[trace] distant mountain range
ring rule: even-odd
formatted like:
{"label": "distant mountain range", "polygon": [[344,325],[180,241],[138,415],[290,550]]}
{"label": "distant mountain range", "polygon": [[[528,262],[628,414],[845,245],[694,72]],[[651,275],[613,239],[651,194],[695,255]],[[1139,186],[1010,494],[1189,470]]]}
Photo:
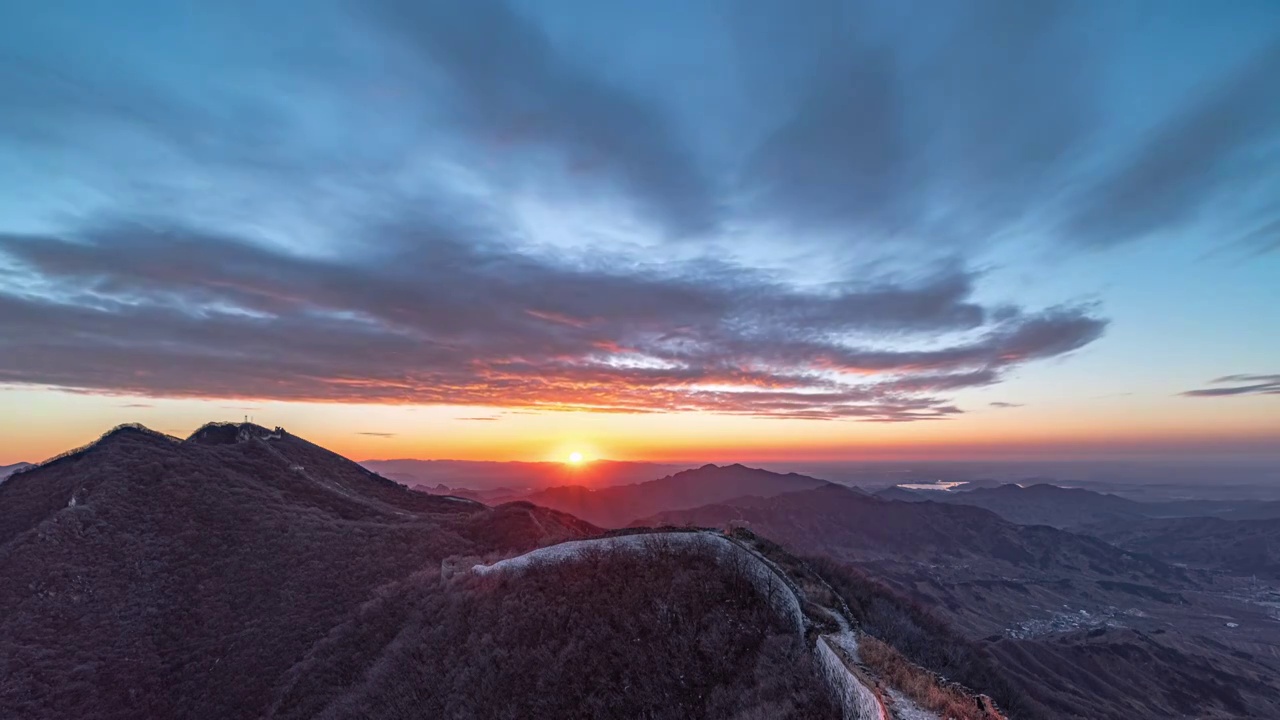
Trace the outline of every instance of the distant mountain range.
{"label": "distant mountain range", "polygon": [[986,508],[1013,522],[1026,525],[1047,525],[1102,539],[1126,549],[1147,554],[1182,565],[1249,575],[1257,573],[1280,578],[1280,502],[1212,501],[1140,502],[1087,490],[1043,484],[1023,486],[1010,484],[997,487],[955,491],[915,491],[896,486],[877,493],[877,497],[920,503],[933,502]]}
{"label": "distant mountain range", "polygon": [[1061,528],[1093,523],[1147,517],[1143,511],[1145,504],[1108,494],[1104,494],[1082,489],[1064,488],[1049,484],[1040,483],[1024,486],[1014,484],[953,491],[911,490],[897,486],[876,493],[878,497],[913,502],[931,501],[959,505],[966,505],[988,509],[1013,522],[1026,525],[1046,525]]}
{"label": "distant mountain range", "polygon": [[710,464],[643,483],[598,489],[576,485],[551,488],[526,495],[523,499],[538,505],[564,511],[603,527],[624,527],[639,519],[664,511],[699,507],[746,495],[769,497],[830,484],[826,481],[797,474],[780,474],[736,464],[722,467]]}
{"label": "distant mountain range", "polygon": [[643,482],[681,470],[682,466],[652,463],[599,460],[576,465],[557,462],[505,462],[441,460],[394,459],[390,460],[367,460],[360,463],[364,467],[410,487],[434,488],[439,485],[481,492],[498,490],[524,494],[534,490],[567,485],[582,485],[595,488]]}
{"label": "distant mountain range", "polygon": [[[1214,577],[1170,566],[1149,555],[1130,552],[1097,539],[1041,525],[1017,525],[984,508],[937,502],[902,502],[864,495],[834,484],[770,498],[745,497],[694,509],[670,511],[636,521],[637,525],[743,527],[779,542],[798,554],[827,558],[849,564],[945,618],[983,646],[1052,717],[1131,718],[1280,716],[1280,665],[1260,653],[1280,636],[1265,606],[1222,596]],[[1057,492],[1040,490],[1028,497],[1057,497]],[[1250,629],[1236,636],[1232,627],[1245,625]],[[1103,499],[1110,511],[1122,506]]]}
{"label": "distant mountain range", "polygon": [[689,510],[668,511],[635,521],[638,526],[742,526],[805,554],[825,556],[854,564],[885,577],[929,603],[948,610],[953,620],[981,635],[1004,632],[1027,617],[1027,599],[1052,608],[1093,597],[1092,604],[1125,604],[1130,586],[1152,588],[1152,593],[1178,603],[1177,592],[1155,592],[1154,587],[1188,588],[1192,580],[1184,572],[1145,556],[1131,554],[1098,540],[1042,526],[1025,526],[1012,523],[985,509],[934,503],[907,503],[883,500],[835,484],[769,498],[745,497]]}
{"label": "distant mountain range", "polygon": [[1026,484],[1006,484],[993,487],[963,487],[955,490],[916,490],[895,486],[876,492],[877,497],[910,502],[934,502],[982,507],[1020,524],[1041,524],[1064,528],[1162,518],[1195,517],[1215,517],[1234,520],[1257,519],[1280,519],[1280,501],[1262,502],[1254,500],[1198,500],[1143,502],[1080,488],[1066,488],[1047,483]]}

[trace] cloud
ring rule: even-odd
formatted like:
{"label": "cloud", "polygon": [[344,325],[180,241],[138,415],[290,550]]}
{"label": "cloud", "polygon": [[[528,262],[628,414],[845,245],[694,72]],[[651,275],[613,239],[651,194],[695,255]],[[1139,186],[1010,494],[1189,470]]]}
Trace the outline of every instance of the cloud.
{"label": "cloud", "polygon": [[460,417],[455,419],[462,421],[495,421],[500,419],[499,417],[491,416],[476,416],[472,417]]}
{"label": "cloud", "polygon": [[[1065,230],[1078,241],[1094,245],[1107,245],[1142,237],[1157,230],[1180,226],[1220,199],[1225,192],[1243,193],[1275,179],[1276,166],[1264,160],[1266,143],[1280,139],[1280,85],[1274,81],[1280,74],[1280,40],[1213,83],[1200,89],[1188,106],[1170,116],[1147,136],[1111,174],[1103,177],[1083,195]],[[1278,218],[1259,232],[1261,242],[1273,240]]]}
{"label": "cloud", "polygon": [[397,433],[383,432],[356,432],[357,435],[367,436],[381,438],[392,438],[397,436]]}
{"label": "cloud", "polygon": [[129,403],[125,404],[119,405],[119,407],[124,408],[141,409],[154,407],[154,405],[145,403]]}
{"label": "cloud", "polygon": [[1239,246],[1258,255],[1273,252],[1280,251],[1280,218],[1245,233],[1238,242]]}
{"label": "cloud", "polygon": [[[762,55],[775,65],[800,67],[787,73],[760,67],[757,83],[780,82],[797,89],[778,103],[791,109],[751,155],[741,182],[752,205],[799,228],[823,228],[836,232],[843,242],[912,240],[949,247],[973,245],[1017,224],[1028,210],[1059,188],[1096,120],[1090,89],[1097,67],[1085,50],[1084,36],[1063,2],[1015,3],[997,2],[905,13],[896,20],[883,17],[872,3],[819,3],[820,9],[802,13],[771,3],[755,3],[774,11],[740,29],[743,55]],[[920,43],[922,26],[931,29],[929,44]]]}
{"label": "cloud", "polygon": [[700,261],[643,265],[580,261],[534,254],[464,235],[404,226],[378,234],[385,252],[356,257],[306,257],[215,232],[120,223],[86,228],[72,237],[0,236],[0,253],[34,291],[0,292],[0,380],[153,396],[474,405],[520,409],[616,412],[700,411],[776,417],[851,418],[900,421],[948,417],[959,412],[946,397],[957,389],[994,384],[1012,367],[1073,352],[1100,337],[1107,323],[1084,308],[1063,307],[1037,311],[974,302],[972,273],[955,268],[924,276],[800,288],[748,269]]}
{"label": "cloud", "polygon": [[[1074,248],[1108,246],[1175,229],[1219,212],[1220,199],[1265,193],[1278,168],[1270,148],[1280,124],[1280,45],[1266,45],[1274,9],[1173,7],[1165,24],[1141,26],[1143,43],[1131,42],[1150,8],[1056,1],[959,3],[899,8],[894,3],[691,0],[676,7],[459,0],[339,2],[283,16],[269,4],[228,1],[227,9],[193,25],[180,9],[149,7],[146,23],[104,6],[84,8],[56,24],[16,6],[0,25],[28,29],[9,38],[0,69],[2,151],[17,159],[5,191],[60,220],[86,206],[120,215],[171,207],[188,221],[319,245],[368,220],[450,201],[437,185],[477,202],[473,216],[500,216],[546,202],[524,234],[576,242],[617,233],[632,239],[737,247],[740,234],[768,234],[774,254],[800,244],[848,262],[851,248],[872,245],[901,260],[919,257],[921,245],[950,257],[998,244],[1052,237]],[[1212,236],[1227,240],[1258,232],[1250,244],[1274,252],[1280,207],[1226,220]],[[1211,41],[1222,23],[1243,39],[1225,50]],[[42,218],[24,218],[21,227],[48,227]],[[189,49],[179,59],[162,37]],[[1185,85],[1151,78],[1195,78]]]}
{"label": "cloud", "polygon": [[989,402],[989,405],[994,408],[1004,409],[1013,408],[1024,407],[1024,405],[1019,403],[1004,402],[1000,401]]}
{"label": "cloud", "polygon": [[[1280,207],[1266,205],[1280,168],[1274,150],[1280,128],[1280,38],[1274,32],[1276,13],[1257,18],[1257,32],[1235,34],[1235,46],[1225,49],[1159,29],[1148,36],[1198,60],[1182,66],[1131,42],[1140,9],[1103,14],[1087,4],[1064,2],[995,2],[928,7],[887,17],[876,3],[818,3],[802,12],[761,1],[754,21],[738,21],[741,56],[760,56],[749,87],[782,85],[762,94],[761,106],[787,109],[749,155],[739,182],[750,212],[804,232],[819,231],[828,244],[879,248],[910,245],[943,254],[988,247],[1004,238],[1047,238],[1068,249],[1108,247],[1209,222],[1211,242],[1227,243],[1243,235],[1262,253],[1276,250]],[[1173,11],[1169,28],[1247,22],[1244,15],[1189,10]],[[1153,87],[1151,76],[1194,78],[1177,92]],[[1134,88],[1117,97],[1113,87]]]}
{"label": "cloud", "polygon": [[706,230],[716,222],[713,196],[708,180],[693,161],[690,147],[644,94],[609,80],[600,71],[565,55],[534,21],[518,13],[504,0],[465,0],[424,3],[411,0],[384,0],[368,5],[389,35],[416,51],[432,71],[443,71],[451,86],[455,118],[460,127],[495,146],[525,149],[530,154],[549,151],[586,185],[598,185],[601,179],[615,182],[648,213],[656,213],[669,229],[679,234]]}
{"label": "cloud", "polygon": [[1258,375],[1236,374],[1213,379],[1210,384],[1229,384],[1229,387],[1218,387],[1198,389],[1186,391],[1180,394],[1190,397],[1215,397],[1245,395],[1280,395],[1280,375]]}

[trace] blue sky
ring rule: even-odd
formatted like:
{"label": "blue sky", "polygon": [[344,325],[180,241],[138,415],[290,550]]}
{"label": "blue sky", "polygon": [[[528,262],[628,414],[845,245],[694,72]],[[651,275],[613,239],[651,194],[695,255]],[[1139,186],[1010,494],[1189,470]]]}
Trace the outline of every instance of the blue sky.
{"label": "blue sky", "polygon": [[[421,408],[436,435],[474,445],[476,409],[493,415],[492,442],[512,448],[531,432],[517,413],[556,414],[560,437],[643,433],[650,453],[662,440],[640,415],[680,416],[711,447],[729,447],[730,437],[819,435],[825,455],[892,436],[892,443],[934,442],[941,432],[988,439],[1008,424],[1037,429],[1027,440],[1082,439],[1080,425],[1146,438],[1277,438],[1280,416],[1280,4],[1269,2],[805,2],[689,0],[626,4],[552,0],[518,2],[7,2],[0,14],[0,368],[1,396],[52,418],[130,419],[148,404],[153,424],[183,425],[203,402],[272,402],[283,417],[371,433],[369,407]],[[404,453],[458,454],[405,438]],[[379,409],[378,423],[423,427]],[[0,435],[30,433],[12,422]],[[1016,420],[983,421],[997,410]]]}

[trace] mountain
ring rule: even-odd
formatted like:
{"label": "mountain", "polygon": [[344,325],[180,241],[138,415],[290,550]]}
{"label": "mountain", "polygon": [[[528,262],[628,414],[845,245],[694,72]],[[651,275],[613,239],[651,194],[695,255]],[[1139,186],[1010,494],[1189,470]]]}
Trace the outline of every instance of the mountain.
{"label": "mountain", "polygon": [[1050,484],[1041,483],[1024,486],[1008,484],[993,488],[983,488],[951,493],[937,493],[939,502],[985,508],[1012,522],[1025,525],[1048,525],[1059,528],[1064,528],[1098,522],[1110,522],[1142,519],[1152,509],[1145,504],[1112,495],[1076,488],[1065,488]]}
{"label": "mountain", "polygon": [[9,465],[0,466],[0,482],[2,482],[14,473],[25,469],[32,466],[30,463],[21,462]]}
{"label": "mountain", "polygon": [[473,500],[488,505],[495,505],[522,499],[528,494],[528,490],[502,487],[485,490],[474,490],[463,487],[451,487],[443,483],[438,483],[435,487],[419,484],[410,486],[412,490],[434,495],[445,495]]}
{"label": "mountain", "polygon": [[[285,431],[247,424],[213,424],[182,440],[135,426],[120,426],[97,441],[19,474],[0,487],[0,715],[33,719],[218,718],[542,718],[546,717],[834,720],[863,713],[859,706],[921,718],[922,707],[957,708],[963,720],[1004,720],[989,698],[939,678],[860,633],[858,616],[804,563],[750,533],[624,531],[608,534],[573,516],[520,501],[491,507],[466,499],[415,492]],[[1002,685],[997,696],[1017,698]]]}
{"label": "mountain", "polygon": [[475,502],[416,493],[290,433],[248,425],[208,425],[184,441],[134,426],[121,426],[88,446],[21,473],[0,486],[0,690],[0,706],[21,718],[258,717],[271,702],[277,682],[313,645],[375,595],[375,589],[457,554],[510,553],[596,532],[591,525],[558,512],[521,504],[490,508]]}
{"label": "mountain", "polygon": [[598,460],[578,465],[556,462],[509,462],[398,459],[361,461],[361,465],[384,476],[411,487],[418,485],[432,488],[440,484],[475,491],[489,491],[507,488],[519,493],[565,485],[587,485],[593,487],[604,487],[642,482],[673,473],[684,468],[680,466],[641,462]]}
{"label": "mountain", "polygon": [[1088,529],[1094,534],[1121,547],[1149,554],[1170,562],[1230,572],[1240,575],[1260,575],[1280,580],[1280,520],[1227,520],[1209,517],[1151,519],[1138,522],[1102,524]]}
{"label": "mountain", "polygon": [[931,499],[931,491],[920,492],[896,485],[879,490],[874,493],[875,496],[886,500],[895,500],[907,502],[922,502]]}
{"label": "mountain", "polygon": [[1092,534],[1094,527],[1118,527],[1152,518],[1211,517],[1234,520],[1263,519],[1280,519],[1280,501],[1266,502],[1247,500],[1196,500],[1145,502],[1081,488],[1065,488],[1045,482],[1026,485],[1006,484],[994,487],[966,487],[961,490],[921,491],[895,486],[878,491],[875,496],[885,499],[918,502],[929,501],[986,508],[1012,522],[1029,525],[1043,524]]}
{"label": "mountain", "polygon": [[[1280,664],[1269,650],[1280,638],[1266,605],[1226,594],[1213,579],[1095,539],[1041,525],[1018,525],[982,508],[934,502],[899,502],[858,494],[835,485],[768,498],[741,498],[699,508],[665,512],[637,521],[638,525],[742,527],[781,543],[791,552],[824,558],[854,568],[942,618],[973,641],[983,643],[1004,670],[1020,676],[1019,683],[1041,705],[1055,709],[1051,717],[1125,718],[1166,718],[1194,705],[1196,717],[1280,717]],[[1188,672],[1218,668],[1195,684],[1187,682]],[[1111,683],[1102,672],[1131,680]],[[1204,696],[1188,696],[1204,688]]]}
{"label": "mountain", "polygon": [[[1138,588],[1186,587],[1191,581],[1186,572],[1142,555],[1128,553],[1101,541],[1043,526],[1017,526],[984,509],[931,502],[911,503],[881,500],[835,484],[769,498],[748,497],[688,510],[669,511],[636,521],[635,525],[674,526],[745,527],[801,553],[824,556],[854,564],[890,580],[917,598],[950,610],[953,620],[981,635],[1012,631],[1028,618],[1027,605],[1054,608],[1090,597],[1088,606],[1123,605]],[[1168,601],[1180,602],[1174,591]]]}
{"label": "mountain", "polygon": [[564,511],[603,527],[623,527],[637,519],[665,511],[697,507],[747,495],[767,497],[831,484],[826,481],[793,473],[781,474],[735,464],[727,466],[709,464],[696,469],[687,470],[658,479],[637,484],[605,488],[591,488],[577,485],[551,488],[527,495],[523,498],[537,505]]}

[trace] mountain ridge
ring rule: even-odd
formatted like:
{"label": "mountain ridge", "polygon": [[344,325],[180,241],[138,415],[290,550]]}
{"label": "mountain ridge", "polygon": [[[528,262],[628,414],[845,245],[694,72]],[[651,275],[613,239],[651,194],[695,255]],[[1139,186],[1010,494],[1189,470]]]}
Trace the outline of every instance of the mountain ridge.
{"label": "mountain ridge", "polygon": [[[595,527],[557,511],[522,505],[491,507],[416,493],[302,439],[253,426],[234,426],[246,439],[234,442],[183,441],[135,425],[111,430],[98,440],[20,473],[0,486],[0,541],[0,657],[0,705],[28,717],[255,717],[270,695],[274,679],[329,628],[368,599],[377,587],[451,555],[528,550],[546,542],[598,533]],[[86,677],[78,668],[97,668]],[[228,434],[224,425],[210,434]]]}
{"label": "mountain ridge", "polygon": [[624,527],[643,517],[665,510],[691,508],[744,495],[756,494],[766,497],[796,490],[813,488],[831,484],[827,481],[794,473],[783,474],[737,464],[725,465],[706,464],[697,468],[686,470],[646,482],[602,488],[591,488],[578,485],[554,487],[527,495],[522,498],[536,504],[561,510],[603,527]]}
{"label": "mountain ridge", "polygon": [[589,484],[593,487],[639,483],[686,469],[684,465],[628,461],[596,460],[577,465],[561,462],[499,461],[479,461],[443,459],[425,460],[403,458],[362,460],[359,464],[408,486],[422,485],[429,488],[444,484],[483,493],[504,487],[526,493],[553,486],[571,484]]}

